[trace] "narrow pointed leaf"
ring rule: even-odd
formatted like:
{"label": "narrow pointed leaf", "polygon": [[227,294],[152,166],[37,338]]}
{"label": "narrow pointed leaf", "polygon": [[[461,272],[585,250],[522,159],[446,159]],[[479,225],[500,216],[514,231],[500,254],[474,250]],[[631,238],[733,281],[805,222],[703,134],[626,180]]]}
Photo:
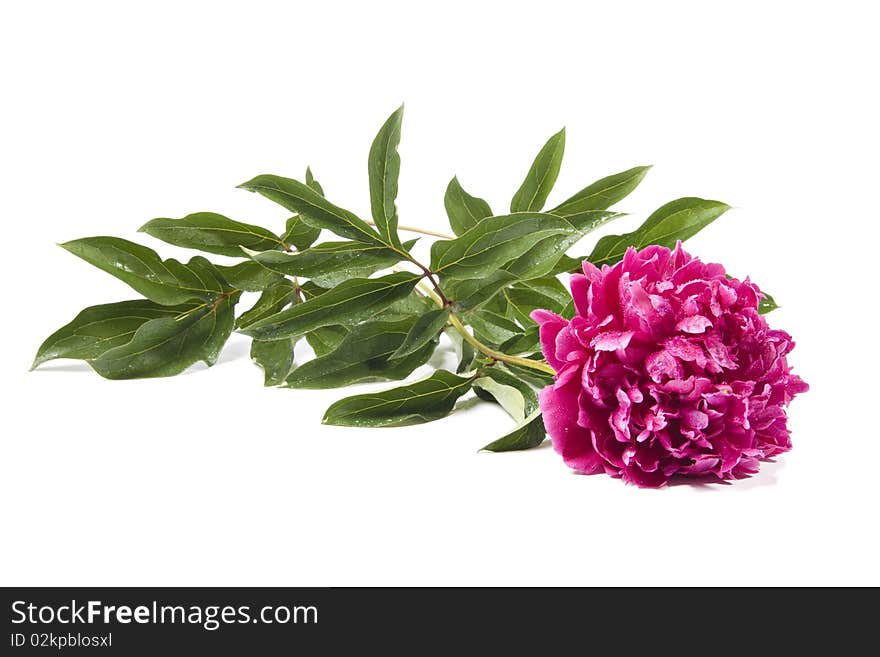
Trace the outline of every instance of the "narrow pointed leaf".
{"label": "narrow pointed leaf", "polygon": [[527,175],[525,180],[512,199],[510,207],[511,212],[541,211],[550,192],[555,184],[560,168],[564,152],[565,138],[564,128],[548,140],[535,159]]}
{"label": "narrow pointed leaf", "polygon": [[379,427],[400,426],[432,421],[446,416],[452,411],[457,400],[469,391],[475,377],[460,377],[444,370],[438,370],[427,378],[388,390],[349,397],[336,402],[327,409],[322,423],[343,426],[366,427]]}
{"label": "narrow pointed leaf", "polygon": [[522,333],[523,329],[507,318],[487,310],[479,309],[467,315],[467,322],[473,328],[475,336],[482,341],[494,346],[499,345],[516,335]]}
{"label": "narrow pointed leaf", "polygon": [[374,279],[351,279],[322,294],[255,323],[242,332],[258,340],[271,340],[302,335],[322,326],[354,324],[369,318],[396,301],[408,295],[420,277],[405,271]]}
{"label": "narrow pointed leaf", "polygon": [[492,215],[491,209],[485,200],[470,195],[462,187],[455,176],[448,185],[444,199],[444,204],[453,232],[457,235],[462,235],[484,219]]}
{"label": "narrow pointed leaf", "polygon": [[182,317],[174,318],[166,317],[149,320],[139,327],[129,342],[109,350],[88,362],[97,373],[109,379],[125,379],[172,376],[180,373],[199,360],[212,366],[233,329],[234,317],[233,308],[240,293],[206,304]]}
{"label": "narrow pointed leaf", "polygon": [[594,265],[612,264],[620,260],[630,246],[640,249],[653,243],[672,249],[678,240],[686,240],[719,217],[731,207],[726,204],[716,201],[687,197],[670,202],[658,209],[636,230],[627,234],[606,236],[599,240],[588,259]]}
{"label": "narrow pointed leaf", "polygon": [[536,409],[510,432],[501,438],[483,447],[482,450],[496,452],[513,451],[529,449],[540,445],[546,437],[546,432],[540,410]]}
{"label": "narrow pointed leaf", "polygon": [[640,166],[600,179],[585,188],[548,212],[564,217],[590,210],[606,210],[627,196],[637,187],[649,170],[651,166]]}
{"label": "narrow pointed leaf", "polygon": [[762,292],[762,297],[759,303],[758,309],[760,314],[766,314],[774,310],[779,308],[773,297],[765,292]]}
{"label": "narrow pointed leaf", "polygon": [[174,259],[163,260],[151,249],[124,239],[112,237],[90,237],[71,241],[60,245],[65,249],[126,283],[136,291],[155,302],[165,305],[175,305],[194,299],[209,300],[228,292],[229,288],[218,276],[217,271],[211,263],[201,256],[194,257],[185,265]]}
{"label": "narrow pointed leaf", "polygon": [[236,321],[236,328],[245,328],[256,322],[279,312],[290,303],[295,300],[295,291],[294,284],[287,279],[281,279],[278,283],[264,290],[252,308],[240,315]]}
{"label": "narrow pointed leaf", "polygon": [[284,338],[273,341],[252,341],[250,352],[251,359],[264,371],[264,386],[276,386],[282,384],[293,368],[294,360],[294,347],[296,342],[296,338]]}
{"label": "narrow pointed leaf", "polygon": [[400,142],[403,105],[389,117],[376,136],[369,153],[368,168],[372,216],[379,233],[386,242],[399,248],[402,246],[397,232],[398,218],[396,203],[400,165],[400,159],[397,149]]}
{"label": "narrow pointed leaf", "polygon": [[[332,287],[348,279],[365,277],[379,270],[389,268],[403,259],[402,254],[384,246],[350,241],[343,242],[325,242],[296,253],[286,253],[274,250],[259,252],[247,250],[242,253],[252,260],[273,271],[289,276],[297,276],[310,279],[323,287]],[[407,248],[411,247],[416,240],[407,242]]]}
{"label": "narrow pointed leaf", "polygon": [[299,366],[287,378],[288,387],[318,389],[339,387],[376,379],[399,380],[406,377],[430,358],[435,346],[433,342],[427,342],[403,358],[391,360],[390,357],[404,341],[414,322],[410,319],[402,321],[371,321],[354,326],[335,350]]}
{"label": "narrow pointed leaf", "polygon": [[517,334],[501,344],[498,349],[507,355],[514,355],[531,354],[540,350],[540,337],[538,325],[535,324],[522,333]]}
{"label": "narrow pointed leaf", "polygon": [[297,212],[306,223],[316,228],[326,229],[344,238],[375,244],[385,244],[383,240],[369,225],[352,213],[334,205],[307,185],[295,180],[267,174],[262,174],[239,186],[244,189],[258,193],[292,211]]}
{"label": "narrow pointed leaf", "polygon": [[474,385],[475,390],[482,390],[494,400],[513,418],[515,422],[519,422],[523,420],[525,416],[525,399],[523,394],[518,388],[488,376],[484,376],[474,380]]}
{"label": "narrow pointed leaf", "polygon": [[434,342],[440,332],[446,324],[450,313],[449,308],[431,310],[421,315],[411,327],[404,340],[392,355],[390,359],[399,359],[407,356],[420,349],[426,344]]}
{"label": "narrow pointed leaf", "polygon": [[307,167],[305,177],[305,182],[307,186],[322,196],[326,196],[322,186],[320,184],[314,177],[310,167]]}
{"label": "narrow pointed leaf", "polygon": [[188,215],[180,219],[158,218],[147,222],[139,230],[170,244],[226,256],[241,257],[240,246],[255,250],[280,249],[284,246],[280,237],[261,227],[236,221],[219,214],[208,212],[201,212]]}
{"label": "narrow pointed leaf", "polygon": [[283,243],[289,247],[294,247],[298,250],[302,251],[310,247],[320,237],[321,229],[312,226],[305,222],[299,215],[295,215],[287,220],[285,230],[281,237]]}
{"label": "narrow pointed leaf", "polygon": [[519,257],[540,241],[550,236],[573,234],[578,232],[567,220],[547,214],[526,212],[487,218],[459,237],[453,240],[443,240],[433,243],[431,251],[431,271],[440,272],[444,277],[461,279],[480,278],[492,273],[507,263]]}
{"label": "narrow pointed leaf", "polygon": [[159,318],[173,318],[192,310],[198,306],[197,301],[175,306],[164,306],[145,299],[141,299],[88,307],[80,312],[72,321],[49,336],[38,349],[32,368],[36,367],[45,362],[57,358],[94,359],[110,349],[129,343],[139,327],[148,321]]}

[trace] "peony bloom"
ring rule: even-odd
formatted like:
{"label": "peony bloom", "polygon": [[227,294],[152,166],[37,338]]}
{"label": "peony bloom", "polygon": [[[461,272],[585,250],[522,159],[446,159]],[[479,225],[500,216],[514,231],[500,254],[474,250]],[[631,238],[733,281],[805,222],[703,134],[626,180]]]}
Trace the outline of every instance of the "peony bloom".
{"label": "peony bloom", "polygon": [[759,462],[791,448],[785,409],[796,393],[807,391],[808,385],[792,373],[785,357],[795,345],[787,332],[771,329],[757,310],[761,292],[752,282],[728,278],[722,265],[704,263],[686,253],[679,242],[673,251],[659,246],[628,250],[620,263],[600,269],[584,261],[584,275],[573,274],[570,285],[577,315],[570,321],[542,309],[531,315],[539,325],[543,353],[556,372],[555,383],[542,391],[539,398],[545,425],[556,450],[570,467],[585,474],[604,472],[640,486],[660,487],[675,475],[724,479],[744,477],[757,472]]}

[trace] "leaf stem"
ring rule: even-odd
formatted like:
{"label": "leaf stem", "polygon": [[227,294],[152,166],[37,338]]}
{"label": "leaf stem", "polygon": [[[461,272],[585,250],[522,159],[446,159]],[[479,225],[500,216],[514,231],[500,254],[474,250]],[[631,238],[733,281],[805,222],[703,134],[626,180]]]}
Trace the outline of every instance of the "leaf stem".
{"label": "leaf stem", "polygon": [[[416,227],[401,225],[396,226],[400,230],[427,235],[443,239],[450,240],[455,239],[455,236],[426,229]],[[368,225],[376,226],[375,222],[371,220],[365,220]]]}
{"label": "leaf stem", "polygon": [[487,356],[498,361],[504,362],[541,371],[550,374],[556,374],[555,370],[548,364],[543,361],[535,361],[530,359],[508,355],[493,349],[484,344],[472,335],[466,328],[459,318],[454,313],[450,313],[449,318],[450,322],[468,343]]}

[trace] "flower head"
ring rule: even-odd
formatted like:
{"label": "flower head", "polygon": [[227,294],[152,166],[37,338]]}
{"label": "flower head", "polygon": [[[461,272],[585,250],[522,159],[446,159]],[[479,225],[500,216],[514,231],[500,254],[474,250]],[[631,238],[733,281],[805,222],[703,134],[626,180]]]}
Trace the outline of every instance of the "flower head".
{"label": "flower head", "polygon": [[584,275],[571,275],[571,288],[576,314],[570,321],[543,309],[531,315],[539,323],[542,351],[557,373],[554,384],[541,391],[540,403],[545,425],[556,449],[571,468],[586,474],[604,472],[640,486],[659,487],[676,475],[724,479],[744,477],[757,472],[759,462],[791,448],[785,409],[796,393],[807,391],[808,385],[791,373],[786,357],[795,345],[787,332],[771,329],[757,307],[762,294],[755,284],[727,277],[722,265],[702,262],[683,251],[680,241],[672,251],[664,247],[629,248],[621,262],[600,269],[584,261]]}

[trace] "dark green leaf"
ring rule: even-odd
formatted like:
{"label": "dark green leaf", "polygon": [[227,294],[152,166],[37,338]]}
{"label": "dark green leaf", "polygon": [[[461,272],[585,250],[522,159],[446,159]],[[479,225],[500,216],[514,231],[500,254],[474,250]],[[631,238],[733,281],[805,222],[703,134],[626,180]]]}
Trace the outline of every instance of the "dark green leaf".
{"label": "dark green leaf", "polygon": [[427,342],[406,357],[390,360],[390,356],[402,345],[414,323],[411,319],[402,321],[371,321],[354,326],[335,350],[299,366],[286,378],[289,387],[318,389],[338,387],[375,379],[396,380],[403,379],[428,360],[434,349],[434,344]]}
{"label": "dark green leaf", "polygon": [[[379,270],[390,267],[403,259],[402,254],[384,246],[348,241],[343,242],[325,242],[296,253],[287,253],[276,251],[243,251],[247,256],[268,269],[285,275],[309,278],[322,287],[332,287],[348,279],[365,277]],[[416,241],[407,242],[407,248],[411,247]]]}
{"label": "dark green leaf", "polygon": [[482,450],[495,452],[514,451],[528,449],[538,446],[543,442],[546,436],[546,432],[540,410],[535,410],[514,428],[511,432],[482,448]]}
{"label": "dark green leaf", "polygon": [[419,317],[410,329],[402,343],[392,355],[392,359],[402,358],[420,349],[425,345],[434,341],[447,322],[449,315],[449,308],[430,310]]}
{"label": "dark green leaf", "polygon": [[327,229],[342,237],[367,243],[384,244],[383,240],[369,225],[352,213],[336,206],[305,184],[295,180],[267,174],[263,174],[239,186],[250,191],[257,192],[290,210],[299,214],[306,223],[318,228]]}
{"label": "dark green leaf", "polygon": [[251,292],[260,292],[278,283],[283,277],[275,272],[269,270],[255,262],[245,261],[232,266],[213,265],[227,283],[236,289]]}
{"label": "dark green leaf", "polygon": [[507,318],[487,310],[479,309],[468,314],[466,322],[472,327],[477,338],[492,345],[498,345],[508,340],[523,331],[522,327],[517,325]]}
{"label": "dark green leaf", "polygon": [[294,359],[294,347],[297,340],[293,338],[283,338],[279,340],[267,341],[252,340],[250,355],[255,364],[264,369],[264,386],[277,386],[284,382],[293,367]]}
{"label": "dark green leaf", "polygon": [[90,237],[71,241],[60,245],[93,265],[118,278],[149,299],[164,305],[176,305],[193,299],[210,300],[231,291],[218,276],[217,271],[211,263],[201,256],[194,257],[185,265],[174,259],[163,260],[151,249],[124,239],[112,237]]}
{"label": "dark green leaf", "polygon": [[459,237],[453,240],[443,240],[433,243],[431,251],[431,269],[448,278],[464,279],[485,277],[512,260],[517,258],[543,239],[556,235],[569,235],[577,232],[576,228],[564,219],[547,214],[526,212],[487,218]]}
{"label": "dark green leaf", "polygon": [[454,407],[457,400],[469,390],[475,377],[460,377],[444,370],[437,370],[428,378],[388,390],[348,397],[329,406],[322,423],[343,426],[368,427],[400,426],[436,420],[449,414]]}
{"label": "dark green leaf", "polygon": [[461,186],[458,180],[455,176],[450,182],[446,190],[444,201],[445,208],[453,231],[456,235],[462,235],[482,220],[493,214],[487,202],[482,199],[469,195]]}
{"label": "dark green leaf", "polygon": [[762,297],[759,303],[758,309],[760,314],[766,314],[778,308],[779,308],[773,297],[765,292],[762,292]]}
{"label": "dark green leaf", "polygon": [[601,179],[583,189],[550,211],[550,213],[565,217],[586,211],[595,210],[606,210],[630,194],[640,183],[650,168],[650,166],[640,166]]}
{"label": "dark green leaf", "polygon": [[400,159],[397,149],[400,142],[403,105],[387,119],[378,133],[370,149],[368,165],[371,205],[372,215],[379,233],[383,237],[385,242],[400,248],[401,244],[397,231],[398,219],[396,204],[400,166]]}
{"label": "dark green leaf", "polygon": [[173,318],[196,308],[200,304],[193,302],[176,306],[164,306],[145,299],[141,299],[88,307],[80,312],[72,321],[49,336],[39,348],[32,366],[34,368],[47,361],[58,358],[92,359],[111,349],[129,343],[138,328],[148,321],[159,318]]}
{"label": "dark green leaf", "polygon": [[294,284],[287,279],[281,279],[279,282],[263,291],[261,295],[252,308],[240,315],[235,323],[238,329],[245,328],[258,321],[279,312],[290,303],[295,300]]}
{"label": "dark green leaf", "polygon": [[349,328],[338,326],[328,326],[322,327],[308,333],[306,336],[307,341],[314,351],[315,355],[319,357],[331,352],[336,349],[349,332]]}
{"label": "dark green leaf", "polygon": [[351,279],[322,294],[255,323],[242,332],[258,340],[271,340],[302,335],[322,326],[353,324],[371,317],[394,302],[408,295],[419,279],[418,275],[405,272],[400,272],[374,279]]}
{"label": "dark green leaf", "polygon": [[563,157],[565,141],[565,129],[563,128],[548,140],[535,159],[529,171],[525,180],[512,199],[510,207],[511,212],[541,211],[545,202],[557,179]]}
{"label": "dark green leaf", "polygon": [[171,376],[178,374],[199,360],[212,366],[233,329],[234,317],[233,308],[240,293],[236,293],[213,302],[202,304],[184,316],[172,318],[166,317],[149,320],[139,327],[130,341],[105,352],[98,357],[88,362],[100,375],[110,379],[124,379]]}
{"label": "dark green leaf", "polygon": [[594,265],[598,267],[604,264],[612,264],[622,259],[629,245],[639,249],[652,244],[673,248],[678,240],[684,241],[712,222],[728,210],[730,206],[721,202],[688,197],[675,200],[658,209],[635,231],[622,235],[608,235],[599,240],[592,253],[587,259]]}
{"label": "dark green leaf", "polygon": [[[552,375],[527,367],[506,363],[505,367],[518,378],[531,384],[539,388],[542,388],[552,384],[554,379]],[[534,359],[542,360],[543,356],[539,353],[534,355]]]}
{"label": "dark green leaf", "polygon": [[499,346],[499,351],[506,354],[511,355],[532,354],[540,349],[540,337],[538,325],[534,324],[524,332],[513,336]]}
{"label": "dark green leaf", "polygon": [[463,312],[478,307],[488,302],[504,288],[518,279],[516,275],[506,270],[501,269],[483,278],[444,281],[443,288],[448,298],[455,301],[455,312]]}
{"label": "dark green leaf", "polygon": [[257,226],[236,221],[219,214],[208,212],[201,212],[188,215],[180,219],[158,218],[147,222],[139,230],[170,244],[226,256],[241,257],[241,246],[255,250],[279,249],[285,247],[280,238],[269,231]]}
{"label": "dark green leaf", "polygon": [[527,328],[534,323],[530,317],[531,312],[537,309],[543,309],[558,313],[562,310],[572,297],[557,278],[547,278],[515,284],[502,292],[508,303],[508,314]]}
{"label": "dark green leaf", "polygon": [[435,303],[426,297],[422,296],[415,291],[390,305],[377,314],[377,318],[387,319],[385,320],[412,318],[416,317],[436,308]]}

